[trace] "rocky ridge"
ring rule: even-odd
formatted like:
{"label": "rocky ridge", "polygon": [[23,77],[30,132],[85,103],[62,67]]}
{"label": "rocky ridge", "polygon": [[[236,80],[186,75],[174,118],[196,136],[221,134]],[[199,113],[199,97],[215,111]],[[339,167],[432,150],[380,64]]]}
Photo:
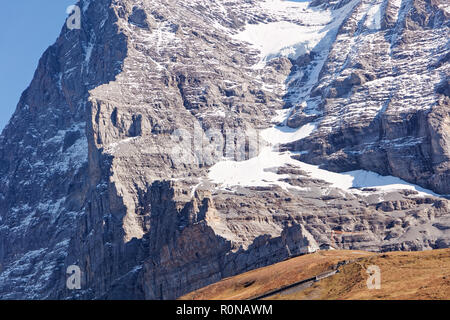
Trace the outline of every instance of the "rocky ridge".
{"label": "rocky ridge", "polygon": [[[448,9],[443,1],[404,0],[362,1],[312,1],[308,4],[274,0],[226,1],[153,1],[85,0],[78,3],[82,9],[82,28],[74,31],[64,27],[58,41],[44,53],[30,87],[23,94],[16,111],[0,138],[0,298],[171,299],[227,277],[321,248],[361,249],[374,251],[421,250],[450,246],[450,203],[442,195],[449,194],[448,59]],[[82,269],[82,290],[72,292],[65,287],[67,266],[76,264]],[[372,172],[399,177],[381,177]]]}

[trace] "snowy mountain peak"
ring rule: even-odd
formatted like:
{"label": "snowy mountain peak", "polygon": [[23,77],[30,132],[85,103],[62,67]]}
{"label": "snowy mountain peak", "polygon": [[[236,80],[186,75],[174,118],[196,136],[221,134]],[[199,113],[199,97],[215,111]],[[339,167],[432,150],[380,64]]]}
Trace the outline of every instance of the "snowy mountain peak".
{"label": "snowy mountain peak", "polygon": [[[0,137],[0,298],[171,299],[227,277],[308,252],[310,248],[335,248],[377,251],[431,249],[450,246],[449,221],[450,168],[449,61],[449,10],[445,0],[343,0],[337,1],[225,0],[142,0],[82,0],[78,4],[81,8],[81,29],[64,28],[58,40],[44,53],[30,87],[25,91],[11,120]],[[82,272],[81,289],[73,291],[66,288],[68,266],[77,266]]]}

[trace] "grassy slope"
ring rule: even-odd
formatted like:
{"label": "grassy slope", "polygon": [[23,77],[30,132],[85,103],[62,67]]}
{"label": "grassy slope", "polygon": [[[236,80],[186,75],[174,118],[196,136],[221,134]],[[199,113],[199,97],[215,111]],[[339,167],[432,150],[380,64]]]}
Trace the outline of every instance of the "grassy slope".
{"label": "grassy slope", "polygon": [[[378,254],[358,251],[326,251],[299,257],[267,267],[251,271],[219,282],[184,296],[180,299],[237,299],[247,299],[310,277],[328,270],[339,261],[348,260],[356,261],[341,268],[341,272],[334,276],[315,283],[311,288],[292,294],[275,296],[270,299],[288,299],[292,300],[303,299],[450,299],[450,249],[422,252],[398,252]],[[367,277],[366,268],[370,265],[378,265],[381,269],[382,286],[381,290],[368,290],[366,284]]]}

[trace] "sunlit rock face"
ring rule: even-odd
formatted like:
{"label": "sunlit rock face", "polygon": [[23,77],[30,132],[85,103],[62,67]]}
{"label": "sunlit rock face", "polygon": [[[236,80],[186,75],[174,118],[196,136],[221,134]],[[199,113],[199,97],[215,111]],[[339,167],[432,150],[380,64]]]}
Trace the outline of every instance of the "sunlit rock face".
{"label": "sunlit rock face", "polygon": [[[450,246],[449,163],[449,9],[445,1],[399,0],[370,1],[186,0],[81,0],[81,29],[63,28],[57,42],[44,53],[30,87],[22,95],[16,111],[0,138],[0,299],[172,299],[223,278],[323,248],[361,249],[374,251],[435,249]],[[66,269],[75,264],[81,271],[81,290],[68,290]]]}

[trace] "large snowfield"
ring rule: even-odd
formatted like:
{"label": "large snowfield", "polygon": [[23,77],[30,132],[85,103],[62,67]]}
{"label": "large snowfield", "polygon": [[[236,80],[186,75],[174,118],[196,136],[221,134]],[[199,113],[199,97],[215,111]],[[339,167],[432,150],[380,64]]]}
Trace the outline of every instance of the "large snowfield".
{"label": "large snowfield", "polygon": [[[214,165],[209,171],[209,179],[225,188],[231,188],[235,186],[264,186],[277,185],[285,189],[302,189],[282,181],[290,176],[276,173],[278,169],[287,165],[294,166],[308,173],[309,177],[325,181],[333,187],[347,191],[360,193],[362,188],[375,188],[381,192],[392,190],[414,190],[423,195],[429,195],[440,196],[431,191],[392,176],[382,176],[373,172],[362,170],[343,173],[337,173],[324,170],[317,166],[312,165],[293,159],[294,153],[290,152],[278,152],[279,145],[300,140],[307,137],[316,130],[318,123],[314,122],[305,125],[297,129],[293,129],[285,125],[285,120],[290,113],[290,109],[279,112],[279,116],[274,119],[276,123],[282,123],[260,132],[260,137],[268,143],[269,147],[263,148],[257,157],[244,161],[225,160]],[[282,56],[294,59],[315,50],[327,50],[346,12],[350,11],[355,1],[349,2],[346,6],[334,11],[323,12],[308,7],[310,1],[294,1],[268,0],[262,5],[267,11],[281,17],[289,15],[299,18],[303,23],[300,25],[292,22],[282,21],[247,25],[244,30],[233,37],[238,40],[250,43],[256,49],[260,52],[260,62],[255,68],[263,68],[270,59]],[[368,28],[379,29],[381,1],[373,6],[368,15],[366,22]],[[298,104],[305,102],[297,100]]]}

